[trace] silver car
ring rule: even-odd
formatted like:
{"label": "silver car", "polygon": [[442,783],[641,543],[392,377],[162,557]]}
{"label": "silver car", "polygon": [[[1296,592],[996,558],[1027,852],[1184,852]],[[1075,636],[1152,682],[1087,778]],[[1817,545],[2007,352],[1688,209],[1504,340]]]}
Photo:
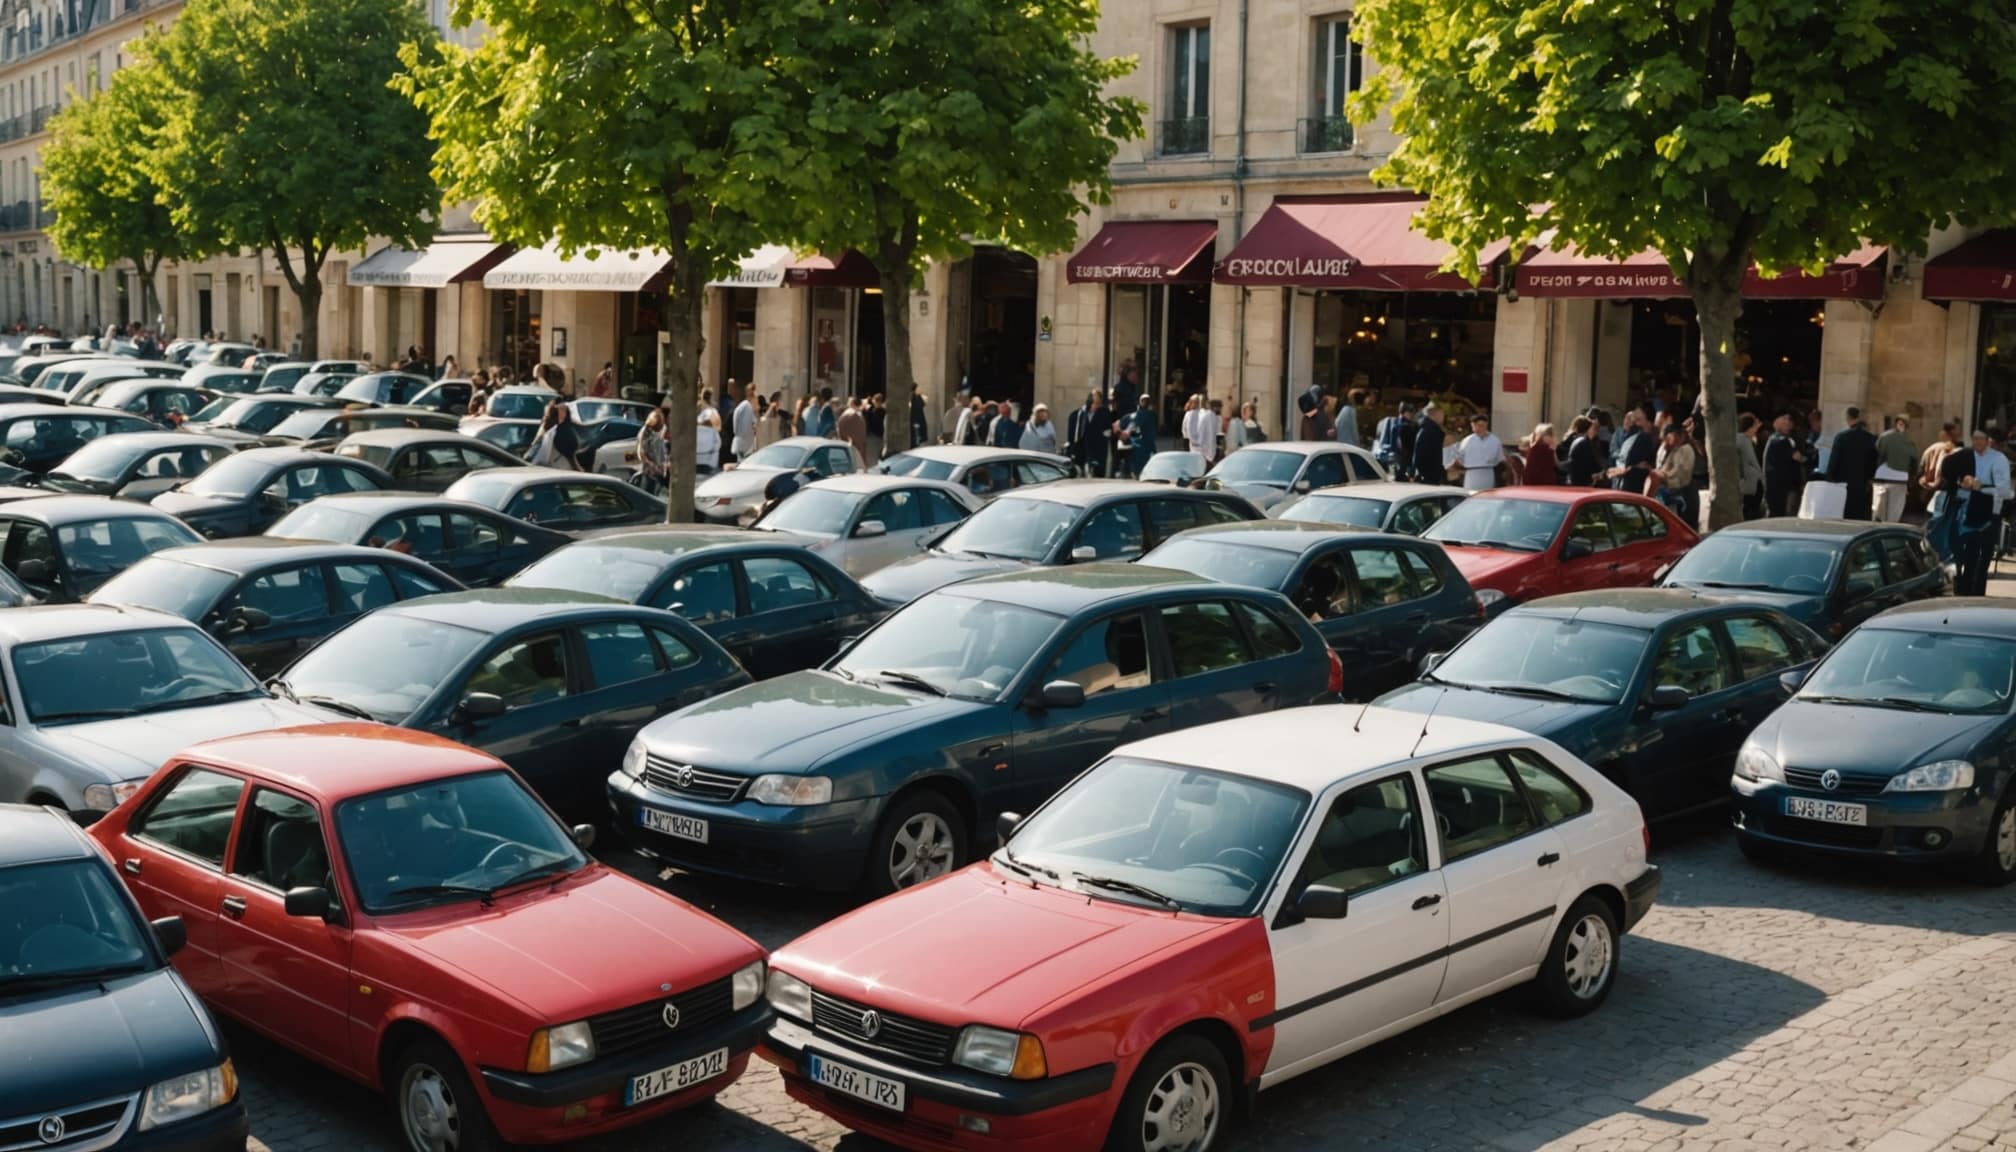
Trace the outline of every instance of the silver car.
{"label": "silver car", "polygon": [[707,477],[695,487],[695,512],[705,521],[717,524],[751,524],[764,504],[766,485],[781,473],[806,473],[810,479],[861,472],[863,464],[855,450],[846,441],[810,436],[784,438],[761,449],[733,467]]}
{"label": "silver car", "polygon": [[1418,536],[1469,495],[1466,490],[1449,486],[1394,482],[1367,482],[1321,489],[1293,497],[1269,509],[1268,517],[1290,521],[1359,527]]}
{"label": "silver car", "polygon": [[1008,490],[1070,478],[1074,471],[1071,461],[1065,456],[1016,448],[960,445],[925,445],[888,457],[873,470],[890,475],[951,482],[962,486],[985,500]]}
{"label": "silver car", "polygon": [[1391,481],[1387,470],[1364,448],[1330,441],[1282,441],[1246,445],[1221,459],[1205,477],[1205,487],[1235,491],[1265,512],[1295,495],[1340,485]]}
{"label": "silver car", "polygon": [[979,509],[985,502],[958,483],[888,475],[858,474],[824,479],[790,495],[753,525],[755,529],[785,535],[805,544],[857,579],[922,550],[926,542]]}
{"label": "silver car", "polygon": [[343,716],[306,704],[275,698],[216,641],[190,622],[149,610],[85,604],[18,608],[0,614],[0,663],[5,663],[4,724],[0,724],[0,801],[55,805],[70,811],[103,813],[128,797],[167,759],[188,745],[237,734],[343,720]]}

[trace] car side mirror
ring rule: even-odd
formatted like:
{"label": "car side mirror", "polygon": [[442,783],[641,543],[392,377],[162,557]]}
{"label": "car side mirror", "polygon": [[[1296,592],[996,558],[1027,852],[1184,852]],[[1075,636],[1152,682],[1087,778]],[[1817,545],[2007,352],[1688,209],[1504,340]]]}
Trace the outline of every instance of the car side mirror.
{"label": "car side mirror", "polygon": [[326,887],[294,887],[285,893],[283,898],[285,914],[290,917],[326,919],[332,907],[330,892]]}
{"label": "car side mirror", "polygon": [[1009,841],[1018,829],[1024,818],[1021,814],[1012,812],[1002,812],[997,816],[996,829],[997,839],[1004,845]]}
{"label": "car side mirror", "polygon": [[575,845],[585,851],[593,848],[597,834],[594,824],[583,823],[572,826],[570,830],[570,837]]}
{"label": "car side mirror", "polygon": [[48,561],[40,559],[31,559],[20,562],[15,569],[15,574],[23,583],[46,585],[52,583],[55,574],[53,566]]}
{"label": "car side mirror", "polygon": [[1809,670],[1804,668],[1785,671],[1779,676],[1778,681],[1781,688],[1789,695],[1796,694],[1807,680]]}
{"label": "car side mirror", "polygon": [[887,535],[886,525],[881,520],[868,520],[858,524],[852,535],[857,538],[872,538]]}
{"label": "car side mirror", "polygon": [[1080,545],[1072,548],[1070,552],[1070,560],[1075,563],[1089,562],[1098,559],[1097,549],[1089,545]]}
{"label": "car side mirror", "polygon": [[1572,537],[1563,544],[1562,555],[1563,561],[1571,561],[1587,558],[1595,554],[1595,548],[1593,542],[1584,537]]}
{"label": "car side mirror", "polygon": [[170,916],[151,921],[150,926],[164,955],[172,956],[182,950],[187,944],[187,932],[185,923],[180,916]]}
{"label": "car side mirror", "polygon": [[1294,904],[1295,911],[1303,920],[1334,920],[1346,918],[1348,911],[1348,896],[1343,890],[1329,885],[1312,884],[1302,890],[1297,897]]}
{"label": "car side mirror", "polygon": [[240,606],[231,613],[228,623],[233,631],[250,631],[267,627],[271,622],[270,614],[264,610],[247,606]]}
{"label": "car side mirror", "polygon": [[1648,706],[1654,711],[1672,711],[1686,706],[1693,699],[1686,689],[1673,685],[1659,685],[1652,689],[1647,699]]}
{"label": "car side mirror", "polygon": [[[1846,601],[1850,604],[1857,603],[1874,595],[1877,590],[1876,582],[1865,579],[1851,579],[1846,586]],[[25,581],[30,578],[23,572],[19,573]],[[28,566],[24,562],[23,569]]]}
{"label": "car side mirror", "polygon": [[1311,491],[1312,485],[1307,479],[1296,481],[1293,485],[1291,490],[1297,494],[1305,494]]}
{"label": "car side mirror", "polygon": [[455,708],[455,719],[465,723],[469,723],[496,718],[504,714],[508,709],[502,698],[494,693],[482,692],[471,692],[464,696]]}
{"label": "car side mirror", "polygon": [[1419,674],[1424,677],[1433,673],[1446,659],[1447,653],[1438,652],[1424,655],[1419,662]]}
{"label": "car side mirror", "polygon": [[1044,709],[1073,709],[1082,707],[1087,699],[1084,686],[1074,681],[1061,679],[1045,683],[1038,692],[1037,704]]}

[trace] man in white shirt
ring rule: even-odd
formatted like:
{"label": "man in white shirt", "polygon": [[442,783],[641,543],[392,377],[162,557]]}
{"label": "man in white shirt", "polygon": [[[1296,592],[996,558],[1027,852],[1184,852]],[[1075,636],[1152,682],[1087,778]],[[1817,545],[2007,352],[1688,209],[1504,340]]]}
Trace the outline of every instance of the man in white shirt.
{"label": "man in white shirt", "polygon": [[1496,486],[1496,468],[1506,461],[1502,442],[1490,431],[1488,417],[1481,412],[1471,417],[1472,432],[1457,447],[1457,461],[1464,470],[1463,487],[1469,491],[1483,491]]}
{"label": "man in white shirt", "polygon": [[1215,410],[1217,405],[1215,401],[1208,404],[1199,396],[1196,408],[1186,416],[1186,434],[1191,450],[1203,456],[1207,467],[1218,457],[1217,445],[1220,428],[1220,418]]}
{"label": "man in white shirt", "polygon": [[730,449],[736,462],[745,459],[756,451],[756,416],[751,397],[755,387],[751,385],[744,389],[744,395],[732,413],[732,438]]}
{"label": "man in white shirt", "polygon": [[1973,470],[1959,482],[1965,498],[1961,505],[1957,548],[1958,571],[1954,587],[1955,595],[1979,597],[1987,595],[1987,576],[1999,538],[2002,506],[2012,495],[2010,460],[1995,448],[1987,431],[1977,429],[1972,436]]}

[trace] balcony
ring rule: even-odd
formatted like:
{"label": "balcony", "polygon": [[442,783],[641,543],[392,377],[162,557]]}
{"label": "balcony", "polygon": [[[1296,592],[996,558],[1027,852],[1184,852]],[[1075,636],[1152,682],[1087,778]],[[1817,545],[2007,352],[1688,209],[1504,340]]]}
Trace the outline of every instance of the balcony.
{"label": "balcony", "polygon": [[56,214],[53,209],[45,205],[38,205],[35,214],[35,227],[45,229],[54,222]]}
{"label": "balcony", "polygon": [[16,116],[0,120],[0,142],[6,142],[19,139],[27,135],[26,123],[22,117]]}
{"label": "balcony", "polygon": [[1299,121],[1299,151],[1305,154],[1349,152],[1354,144],[1353,126],[1345,116],[1332,116],[1306,118]]}
{"label": "balcony", "polygon": [[1211,140],[1209,117],[1193,117],[1182,119],[1160,121],[1157,126],[1157,154],[1164,156],[1204,155],[1209,152]]}
{"label": "balcony", "polygon": [[45,130],[49,121],[59,109],[54,105],[43,105],[32,110],[30,118],[29,134],[41,133]]}

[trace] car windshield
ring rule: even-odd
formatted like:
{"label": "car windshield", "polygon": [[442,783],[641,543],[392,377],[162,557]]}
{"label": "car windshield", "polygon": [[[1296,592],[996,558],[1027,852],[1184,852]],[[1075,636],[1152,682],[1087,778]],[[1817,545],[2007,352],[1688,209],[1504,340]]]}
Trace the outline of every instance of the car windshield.
{"label": "car windshield", "polygon": [[114,632],[26,644],[13,648],[12,664],[29,720],[39,726],[124,717],[266,695],[264,691],[235,659],[206,634],[193,628],[178,627]]}
{"label": "car windshield", "polygon": [[538,393],[497,393],[492,395],[488,403],[487,412],[489,416],[506,419],[538,419],[542,417],[548,402],[554,397]]}
{"label": "car windshield", "polygon": [[482,471],[467,473],[452,484],[445,495],[452,499],[465,499],[499,511],[518,492],[519,484],[508,475],[500,476]]}
{"label": "car windshield", "polygon": [[489,640],[489,634],[397,613],[382,611],[367,615],[309,651],[287,671],[286,687],[299,699],[323,697],[360,709],[387,723],[402,723],[444,684],[451,682],[463,664]]}
{"label": "car windshield", "polygon": [[124,571],[163,548],[201,543],[202,538],[180,521],[169,517],[134,517],[128,516],[60,525],[57,530],[58,549],[72,575],[87,578],[110,576]]}
{"label": "car windshield", "polygon": [[802,467],[810,450],[807,446],[778,443],[760,449],[737,467],[779,470],[794,470]]}
{"label": "car windshield", "polygon": [[1823,703],[1837,703],[1956,714],[1986,715],[2007,713],[2016,683],[2016,641],[1993,637],[1865,626],[1850,633],[1821,663],[1799,692],[1798,699]]}
{"label": "car windshield", "polygon": [[279,403],[258,399],[241,399],[234,401],[212,421],[216,426],[263,434],[273,430],[282,419],[300,410],[300,405]]}
{"label": "car windshield", "polygon": [[847,527],[855,511],[866,497],[860,493],[821,488],[815,485],[797,491],[781,502],[755,525],[758,529],[792,532],[823,538],[837,538]]}
{"label": "car windshield", "polygon": [[197,494],[236,497],[244,497],[261,490],[270,482],[273,469],[267,460],[240,455],[227,458],[210,467],[182,487],[184,491]]}
{"label": "car windshield", "polygon": [[336,806],[334,825],[364,911],[385,914],[458,901],[490,899],[498,890],[538,879],[556,878],[579,870],[589,862],[555,818],[510,774],[499,771],[435,781],[346,800]]}
{"label": "car windshield", "polygon": [[1186,482],[1197,479],[1206,473],[1206,461],[1201,454],[1193,452],[1161,452],[1152,457],[1141,471],[1138,478],[1143,481]]}
{"label": "car windshield", "polygon": [[1652,634],[1639,629],[1567,619],[1549,614],[1525,614],[1515,611],[1485,626],[1456,648],[1430,675],[1431,681],[1457,687],[1564,698],[1578,702],[1613,704],[1624,698]]}
{"label": "car windshield", "polygon": [[576,591],[591,589],[602,595],[637,603],[653,583],[677,560],[677,556],[655,549],[626,547],[616,543],[575,544],[556,550],[509,578],[507,586]]}
{"label": "car windshield", "polygon": [[1485,547],[1528,552],[1544,552],[1553,542],[1571,507],[1567,502],[1507,499],[1471,499],[1459,504],[1423,533],[1424,537],[1449,545]]}
{"label": "car windshield", "polygon": [[1078,507],[1042,498],[1000,498],[972,515],[934,546],[936,551],[1032,561],[1046,560],[1075,523],[1080,511]]}
{"label": "car windshield", "polygon": [[876,470],[885,474],[943,481],[950,480],[957,468],[956,464],[948,461],[933,459],[914,453],[901,453],[883,461]]}
{"label": "car windshield", "polygon": [[1286,521],[1345,525],[1377,529],[1383,525],[1392,502],[1370,498],[1313,494],[1298,500],[1279,512],[1278,518]]}
{"label": "car windshield", "polygon": [[152,556],[119,574],[90,595],[90,602],[140,606],[164,611],[189,620],[199,620],[237,578],[234,574],[164,556]]}
{"label": "car windshield", "polygon": [[148,450],[144,444],[136,443],[134,438],[112,435],[91,441],[63,461],[60,468],[50,474],[56,476],[109,483],[121,479],[136,458]]}
{"label": "car windshield", "polygon": [[270,435],[298,440],[314,439],[330,434],[332,423],[339,419],[340,414],[330,410],[310,408],[296,411],[282,420],[271,429]]}
{"label": "car windshield", "polygon": [[588,423],[621,418],[635,421],[645,413],[638,405],[628,402],[588,399],[574,401],[575,418],[581,422]]}
{"label": "car windshield", "polygon": [[214,424],[220,420],[225,412],[244,401],[229,395],[217,397],[190,418],[190,423],[199,424]]}
{"label": "car windshield", "polygon": [[0,921],[0,994],[13,985],[50,985],[153,969],[156,961],[126,900],[117,890],[107,868],[93,858],[32,864],[0,869],[0,907],[9,910]]}
{"label": "car windshield", "polygon": [[1842,551],[1842,542],[1798,536],[1774,537],[1740,532],[1712,534],[1704,538],[1681,559],[1667,577],[1668,583],[1676,584],[1821,595],[1830,587],[1834,567]]}
{"label": "car windshield", "polygon": [[364,534],[372,522],[368,515],[335,506],[325,501],[317,500],[301,506],[270,527],[265,534],[277,538],[313,540],[335,543],[354,544],[363,541]]}
{"label": "car windshield", "polygon": [[1010,841],[994,858],[1040,881],[1077,890],[1094,899],[1157,906],[1209,916],[1237,917],[1252,914],[1264,898],[1310,806],[1307,792],[1270,782],[1165,763],[1114,756],[1084,773],[1018,828]]}
{"label": "car windshield", "polygon": [[924,692],[970,699],[993,699],[1003,693],[1064,622],[1059,616],[1029,608],[979,599],[955,592],[939,591],[917,599],[871,631],[832,665],[834,670],[851,678],[897,684],[900,688],[921,685]]}
{"label": "car windshield", "polygon": [[335,454],[346,458],[359,459],[381,468],[389,468],[395,448],[391,445],[380,443],[360,443],[352,442],[342,444],[337,447]]}
{"label": "car windshield", "polygon": [[1255,448],[1242,448],[1229,455],[1210,471],[1210,476],[1226,484],[1252,483],[1285,486],[1293,479],[1304,460],[1303,454],[1298,452]]}
{"label": "car windshield", "polygon": [[1191,573],[1217,582],[1279,590],[1283,588],[1299,557],[1297,553],[1256,545],[1233,543],[1208,536],[1196,537],[1178,536],[1150,551],[1138,561],[1141,565],[1169,568]]}

